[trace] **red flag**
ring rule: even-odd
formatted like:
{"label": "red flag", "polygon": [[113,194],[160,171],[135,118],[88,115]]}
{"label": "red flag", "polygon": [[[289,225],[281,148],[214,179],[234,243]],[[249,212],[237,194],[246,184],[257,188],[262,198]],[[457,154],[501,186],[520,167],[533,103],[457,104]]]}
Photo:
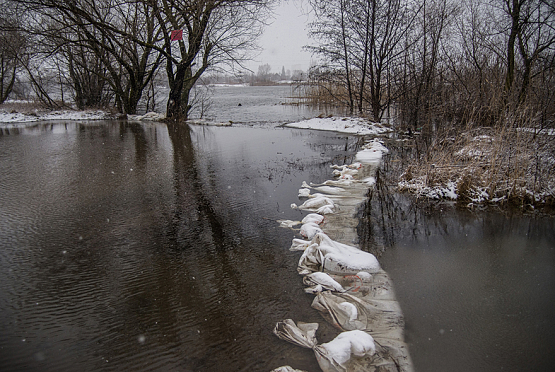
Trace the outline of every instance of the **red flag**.
{"label": "red flag", "polygon": [[183,30],[175,30],[171,32],[171,41],[183,40]]}

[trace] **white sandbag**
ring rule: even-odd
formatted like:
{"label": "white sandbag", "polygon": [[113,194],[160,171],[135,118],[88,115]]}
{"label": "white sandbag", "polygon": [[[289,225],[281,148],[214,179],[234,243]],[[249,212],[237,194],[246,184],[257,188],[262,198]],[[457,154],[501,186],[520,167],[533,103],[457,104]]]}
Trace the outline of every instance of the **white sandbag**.
{"label": "white sandbag", "polygon": [[335,280],[327,274],[322,272],[314,272],[314,273],[307,275],[303,278],[303,283],[309,287],[304,290],[308,293],[314,293],[321,292],[324,290],[330,290],[340,292],[345,292],[345,289]]}
{"label": "white sandbag", "polygon": [[288,319],[277,323],[273,331],[276,336],[281,339],[302,347],[313,349],[317,344],[317,340],[315,335],[319,325],[318,323],[309,323],[299,322],[296,324],[292,319]]}
{"label": "white sandbag", "polygon": [[353,175],[347,174],[341,174],[341,176],[339,178],[342,180],[354,180],[354,179]]}
{"label": "white sandbag", "polygon": [[310,222],[303,224],[300,229],[300,235],[308,239],[312,239],[316,234],[321,233],[322,233],[322,229],[315,223],[313,222]]}
{"label": "white sandbag", "polygon": [[321,193],[332,195],[336,195],[345,194],[346,192],[345,188],[323,185],[325,186],[314,187],[313,189],[318,192]]}
{"label": "white sandbag", "polygon": [[326,205],[324,205],[316,210],[316,212],[323,215],[332,214],[334,213],[334,206]]}
{"label": "white sandbag", "polygon": [[301,222],[301,221],[283,220],[277,220],[277,221],[280,225],[280,227],[288,228],[292,228],[297,225],[302,223]]}
{"label": "white sandbag", "polygon": [[322,215],[315,213],[311,213],[307,215],[300,221],[303,223],[303,224],[311,222],[319,225],[323,223],[325,219],[326,218]]}
{"label": "white sandbag", "polygon": [[384,154],[388,154],[390,152],[389,151],[383,144],[379,139],[375,138],[375,139],[364,146],[364,148],[371,149],[379,150],[380,151]]}
{"label": "white sandbag", "polygon": [[298,192],[298,197],[301,198],[306,197],[306,198],[310,197],[310,189],[306,188],[300,188]]}
{"label": "white sandbag", "polygon": [[362,251],[357,248],[334,241],[326,235],[322,233],[317,233],[311,241],[312,244],[307,247],[299,260],[299,272],[302,274],[307,274],[312,272],[324,270],[333,274],[355,274],[361,271],[372,273],[376,272],[380,270],[380,266],[375,256],[370,253]]}
{"label": "white sandbag", "polygon": [[295,369],[289,366],[281,366],[283,367],[279,367],[271,371],[272,372],[304,372],[306,371]]}
{"label": "white sandbag", "polygon": [[349,187],[353,184],[354,180],[352,179],[340,179],[336,180],[327,180],[322,184],[326,185],[339,186],[345,187]]}
{"label": "white sandbag", "polygon": [[278,322],[274,329],[274,333],[279,338],[300,346],[313,349],[319,365],[323,372],[367,371],[371,367],[372,357],[376,351],[376,346],[371,335],[362,331],[354,331],[344,332],[340,334],[333,340],[318,346],[315,334],[318,327],[318,323],[306,323],[300,322],[296,325],[290,318],[282,322]]}
{"label": "white sandbag", "polygon": [[362,164],[357,162],[356,162],[349,165],[336,165],[334,164],[330,166],[330,168],[335,169],[342,170],[346,168],[356,169],[360,169],[362,166]]}
{"label": "white sandbag", "polygon": [[336,176],[344,176],[348,175],[353,176],[357,174],[358,174],[358,170],[345,167],[341,170],[337,169],[332,172],[333,175]]}
{"label": "white sandbag", "polygon": [[[375,300],[365,297],[356,297],[348,293],[333,293],[330,291],[324,291],[317,294],[312,303],[312,307],[321,312],[323,317],[331,324],[342,330],[362,330],[379,334],[383,337],[387,334],[391,338],[402,335],[402,331],[404,324],[404,320],[401,310],[397,301],[391,301]],[[344,305],[347,301],[352,307]],[[352,318],[355,313],[356,317]]]}
{"label": "white sandbag", "polygon": [[311,306],[321,312],[322,316],[331,324],[344,331],[357,330],[367,332],[373,336],[376,343],[380,345],[377,355],[373,363],[374,366],[381,365],[384,371],[412,371],[413,369],[407,346],[403,340],[404,319],[398,302],[394,300],[375,300],[371,294],[361,297],[357,297],[348,293],[333,293],[328,290],[317,294]]}
{"label": "white sandbag", "polygon": [[355,155],[355,159],[359,162],[366,164],[370,164],[374,163],[375,164],[380,162],[384,154],[388,154],[389,151],[379,140],[375,139],[364,146],[364,149],[360,151]]}
{"label": "white sandbag", "polygon": [[356,278],[357,276],[363,283],[367,283],[372,281],[373,276],[370,274],[366,272],[360,272],[356,274]]}
{"label": "white sandbag", "polygon": [[367,187],[371,187],[375,185],[376,183],[376,178],[374,177],[368,177],[362,180],[362,181]]}
{"label": "white sandbag", "polygon": [[308,241],[300,239],[295,238],[294,240],[293,238],[292,244],[290,248],[291,251],[302,251],[306,250],[306,248],[312,244],[311,241]]}
{"label": "white sandbag", "polygon": [[355,157],[358,161],[368,164],[371,163],[378,163],[381,161],[383,154],[381,150],[375,149],[369,148],[371,149],[365,149],[358,152]]}
{"label": "white sandbag", "polygon": [[[309,199],[305,201],[302,205],[298,206],[293,203],[290,208],[296,209],[309,210],[316,211],[322,207],[327,207],[333,210],[334,206],[334,202],[329,198],[319,193],[317,193],[310,196]],[[316,212],[319,213],[321,212]]]}
{"label": "white sandbag", "polygon": [[331,371],[348,371],[350,362],[354,365],[357,361],[353,356],[359,358],[374,355],[376,348],[372,336],[365,332],[356,330],[341,333],[333,340],[327,343],[322,344],[316,347],[318,363],[324,372]]}

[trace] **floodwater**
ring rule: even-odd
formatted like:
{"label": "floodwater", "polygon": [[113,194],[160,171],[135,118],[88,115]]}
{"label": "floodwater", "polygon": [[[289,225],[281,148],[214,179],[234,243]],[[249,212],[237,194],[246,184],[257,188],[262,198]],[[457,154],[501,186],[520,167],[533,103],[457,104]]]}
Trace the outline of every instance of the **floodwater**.
{"label": "floodwater", "polygon": [[[311,108],[304,105],[296,105],[300,89],[293,85],[291,86],[274,86],[266,87],[262,86],[244,87],[225,86],[212,88],[214,97],[208,103],[209,109],[204,115],[204,119],[226,123],[231,122],[236,124],[261,126],[268,125],[273,126],[312,118],[321,114],[326,115],[336,113],[334,109],[322,107],[316,108]],[[193,112],[193,116],[199,116],[199,110]]]}
{"label": "floodwater", "polygon": [[[318,341],[327,342],[336,334],[310,306],[313,296],[306,294],[296,268],[300,253],[288,251],[294,232],[278,227],[276,219],[300,219],[304,214],[291,209],[302,181],[320,182],[331,177],[330,164],[350,163],[361,142],[356,137],[333,133],[282,128],[275,125],[312,116],[314,111],[280,104],[287,95],[287,87],[217,88],[211,120],[241,124],[228,127],[186,126],[170,129],[163,124],[114,122],[54,122],[23,127],[0,128],[0,371],[120,370],[149,371],[269,371],[284,364],[308,371],[319,371],[313,352],[279,340],[271,333],[276,322],[287,318],[321,324]],[[498,213],[464,212],[451,208],[418,210],[405,200],[379,189],[361,210],[361,247],[381,254],[380,261],[393,280],[407,323],[406,336],[417,371],[548,371],[555,366],[552,350],[555,345],[555,239],[553,218],[513,217]]]}
{"label": "floodwater", "polygon": [[553,219],[507,216],[495,213],[479,214],[439,210],[429,215],[417,213],[418,217],[411,221],[415,230],[395,240],[395,246],[384,253],[381,262],[396,286],[396,292],[406,319],[406,338],[417,371],[552,371],[555,365],[553,350],[555,343],[555,319],[553,311],[555,303],[555,226]]}
{"label": "floodwater", "polygon": [[276,128],[186,126],[169,131],[165,125],[117,122],[45,123],[30,127],[2,129],[0,147],[0,371],[39,371],[82,370],[267,371],[290,362],[311,372],[319,370],[312,350],[299,349],[278,339],[271,333],[276,322],[289,318],[320,322],[320,315],[310,308],[311,298],[303,293],[302,281],[295,268],[300,254],[288,251],[294,232],[278,227],[277,219],[302,219],[303,213],[291,209],[303,180],[320,182],[330,177],[330,164],[350,161],[359,139],[339,134]]}

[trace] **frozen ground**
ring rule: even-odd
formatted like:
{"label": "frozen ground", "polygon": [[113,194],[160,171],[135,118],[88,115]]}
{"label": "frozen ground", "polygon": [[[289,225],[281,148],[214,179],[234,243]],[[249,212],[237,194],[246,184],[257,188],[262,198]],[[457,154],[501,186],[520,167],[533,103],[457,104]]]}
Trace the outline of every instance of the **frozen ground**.
{"label": "frozen ground", "polygon": [[40,121],[59,120],[100,120],[113,119],[114,116],[104,111],[99,110],[85,111],[76,111],[68,110],[54,111],[42,113],[39,112],[25,113],[10,111],[4,109],[0,109],[0,123],[6,124],[23,123],[31,123]]}
{"label": "frozen ground", "polygon": [[365,119],[360,118],[338,117],[332,117],[330,118],[315,118],[294,123],[286,124],[287,127],[334,131],[345,133],[361,135],[375,135],[390,132],[392,130],[377,123],[372,123]]}

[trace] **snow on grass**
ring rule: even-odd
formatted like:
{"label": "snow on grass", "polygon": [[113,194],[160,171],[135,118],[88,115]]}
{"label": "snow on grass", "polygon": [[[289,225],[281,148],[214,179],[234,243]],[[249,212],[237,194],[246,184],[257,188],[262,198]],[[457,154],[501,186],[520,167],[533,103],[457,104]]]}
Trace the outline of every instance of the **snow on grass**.
{"label": "snow on grass", "polygon": [[555,135],[555,129],[551,128],[535,129],[537,128],[517,128],[517,131],[531,133],[540,135],[538,134],[541,134],[551,136]]}
{"label": "snow on grass", "polygon": [[32,113],[28,114],[16,112],[8,112],[4,110],[0,110],[0,123],[12,124],[13,123],[29,123],[41,121],[58,120],[71,120],[75,121],[86,120],[102,120],[113,119],[112,115],[104,111],[99,110],[91,111],[72,111],[70,110],[56,111],[44,113]]}
{"label": "snow on grass", "polygon": [[128,115],[128,120],[131,121],[161,121],[165,119],[165,114],[158,113],[154,112],[149,112],[143,115]]}
{"label": "snow on grass", "polygon": [[365,119],[361,118],[337,117],[332,117],[330,118],[315,118],[298,122],[286,124],[285,126],[294,128],[333,131],[344,133],[362,135],[375,135],[390,132],[391,130],[378,123],[372,123]]}
{"label": "snow on grass", "polygon": [[437,200],[444,199],[455,200],[458,198],[457,191],[457,187],[454,182],[450,181],[444,186],[426,186],[425,177],[421,177],[406,181],[401,181],[397,184],[400,191],[407,191],[412,193],[419,197]]}

